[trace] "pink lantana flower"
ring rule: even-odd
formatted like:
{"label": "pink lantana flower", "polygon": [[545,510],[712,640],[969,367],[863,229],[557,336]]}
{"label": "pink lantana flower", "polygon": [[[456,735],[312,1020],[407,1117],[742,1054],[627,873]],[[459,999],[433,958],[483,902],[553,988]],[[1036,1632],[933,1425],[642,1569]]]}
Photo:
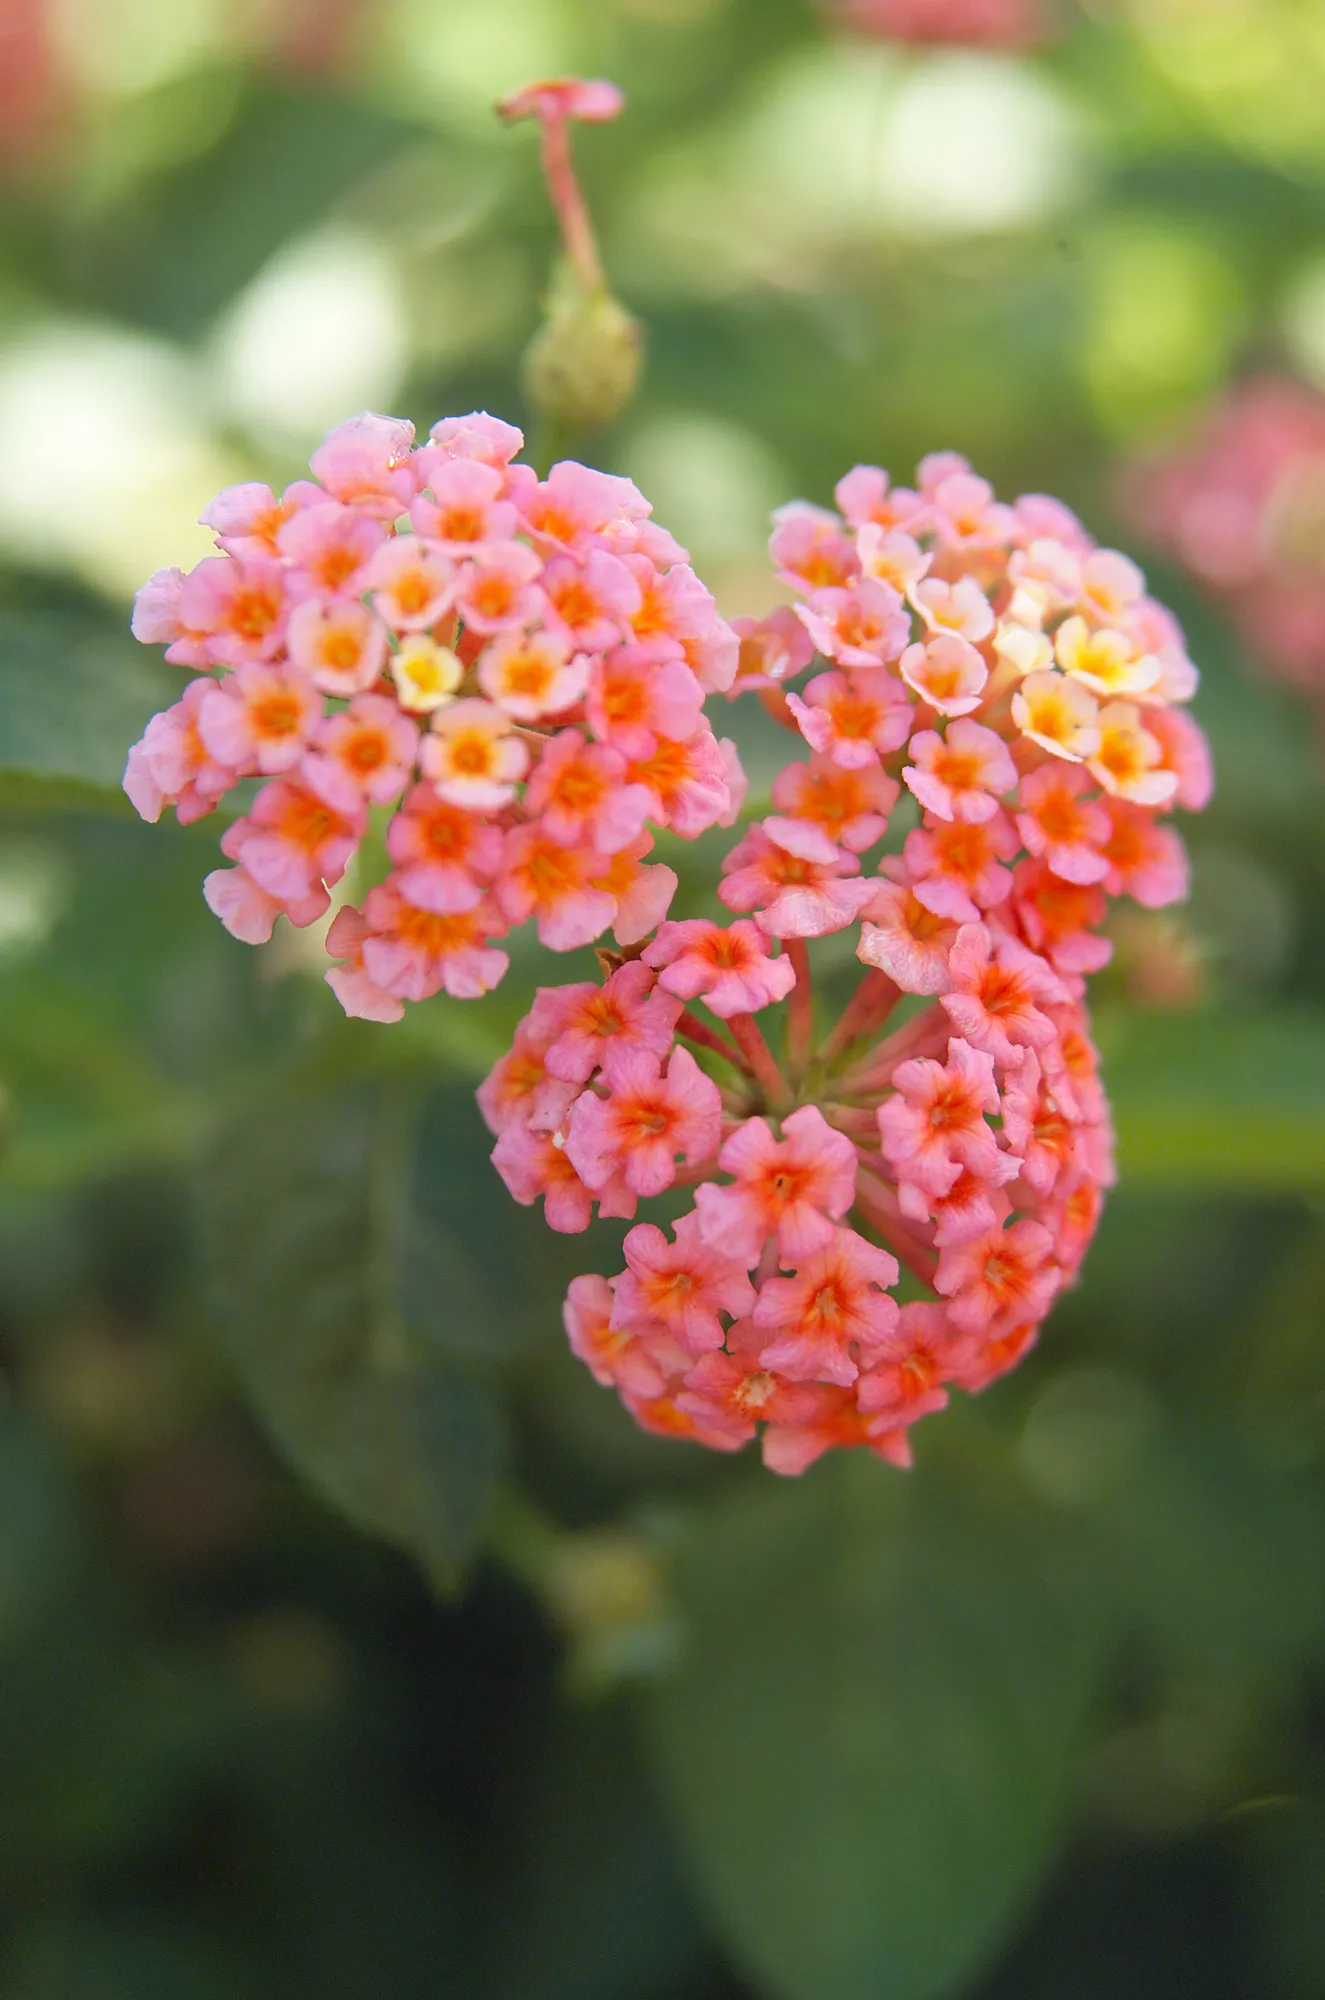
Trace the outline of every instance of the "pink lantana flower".
{"label": "pink lantana flower", "polygon": [[540,942],[557,951],[573,950],[589,943],[611,923],[616,908],[613,897],[594,884],[607,859],[595,849],[582,845],[568,846],[552,838],[542,826],[536,823],[514,828],[507,834],[502,867],[496,883],[496,897],[506,918],[514,925],[535,917]]}
{"label": "pink lantana flower", "polygon": [[1028,672],[1011,699],[1012,720],[1029,740],[1056,756],[1078,764],[1098,751],[1100,741],[1098,701],[1081,682],[1047,668]]}
{"label": "pink lantana flower", "polygon": [[846,1216],[855,1197],[857,1162],[852,1141],[830,1127],[817,1107],[807,1104],[782,1120],[782,1138],[776,1138],[764,1117],[749,1118],[726,1139],[718,1155],[718,1167],[734,1176],[734,1186],[701,1183],[695,1195],[703,1236],[752,1268],[758,1261],[768,1240],[776,1237],[780,1261],[786,1266],[829,1246],[834,1237],[834,1225]]}
{"label": "pink lantana flower", "polygon": [[362,946],[364,967],[375,984],[405,1000],[419,1001],[443,989],[455,999],[475,998],[491,990],[503,977],[508,965],[507,955],[489,942],[505,930],[500,914],[490,903],[482,903],[469,910],[445,915],[418,907],[402,895],[396,882],[390,879],[369,890],[364,909],[368,932]]}
{"label": "pink lantana flower", "polygon": [[773,781],[772,800],[777,817],[801,820],[823,833],[836,846],[860,854],[881,839],[900,792],[897,783],[876,764],[848,771],[829,758],[816,755],[807,763],[794,763],[785,767]]}
{"label": "pink lantana flower", "polygon": [[887,531],[914,520],[922,510],[921,496],[913,490],[893,485],[887,472],[878,467],[862,464],[856,466],[836,483],[834,496],[838,507],[847,521],[858,530],[870,524]]}
{"label": "pink lantana flower", "polygon": [[259,665],[245,665],[226,677],[222,684],[211,689],[199,706],[197,722],[201,739],[215,761],[243,774],[257,772],[270,777],[292,769],[300,760],[324,714],[321,695],[300,675]]}
{"label": "pink lantana flower", "polygon": [[1162,743],[1145,725],[1140,708],[1134,703],[1117,701],[1108,703],[1099,713],[1099,746],[1088,759],[1089,768],[1107,792],[1138,804],[1155,807],[1170,804],[1178,790],[1177,774],[1164,768]]}
{"label": "pink lantana flower", "polygon": [[622,1187],[605,1185],[600,1191],[591,1191],[580,1178],[556,1134],[514,1122],[502,1130],[492,1154],[493,1163],[515,1200],[526,1207],[543,1198],[544,1215],[549,1227],[561,1234],[579,1234],[589,1226],[596,1200],[602,1214],[630,1219],[636,1211],[635,1197]]}
{"label": "pink lantana flower", "polygon": [[793,692],[786,696],[787,704],[801,732],[813,748],[844,769],[865,769],[907,741],[914,719],[913,705],[898,682],[884,669],[864,669],[849,674],[825,672],[808,683],[805,700]]}
{"label": "pink lantana flower", "polygon": [[669,1245],[660,1228],[644,1223],[629,1231],[623,1245],[628,1269],[616,1280],[613,1321],[617,1327],[654,1326],[667,1330],[692,1357],[723,1346],[724,1333],[718,1313],[738,1318],[749,1313],[756,1300],[746,1269],[702,1240],[694,1213],[682,1216],[674,1226],[675,1242]]}
{"label": "pink lantana flower", "polygon": [[904,992],[935,996],[946,990],[949,982],[948,955],[957,933],[956,921],[937,915],[923,904],[905,881],[875,878],[871,899],[865,907],[857,955],[864,964],[886,972]]}
{"label": "pink lantana flower", "polygon": [[261,482],[244,482],[222,490],[201,512],[200,523],[213,529],[218,547],[239,560],[270,559],[277,556],[279,532],[300,506],[321,503],[325,498],[324,490],[309,481],[299,481],[289,488],[279,502],[271,488]]}
{"label": "pink lantana flower", "polygon": [[483,692],[517,723],[536,723],[546,716],[561,714],[582,698],[588,681],[589,661],[584,657],[569,658],[565,643],[546,631],[501,633],[482,653],[478,667],[478,682]]}
{"label": "pink lantana flower", "polygon": [[819,651],[846,668],[880,667],[899,658],[911,637],[911,622],[901,595],[892,585],[867,576],[849,588],[827,587],[813,591],[807,604],[795,607]]}
{"label": "pink lantana flower", "polygon": [[347,813],[331,807],[299,779],[278,778],[261,787],[248,814],[232,823],[221,840],[222,853],[240,863],[256,884],[282,903],[291,904],[316,896],[323,886],[339,881],[364,831],[366,816],[361,805]]}
{"label": "pink lantana flower", "polygon": [[602,1097],[588,1090],[572,1108],[566,1142],[568,1153],[588,1185],[597,1186],[618,1175],[640,1196],[658,1194],[675,1180],[677,1156],[691,1166],[710,1158],[718,1149],[722,1112],[718,1088],[683,1047],[675,1049],[664,1074],[657,1059],[642,1050],[622,1056],[609,1095]]}
{"label": "pink lantana flower", "polygon": [[421,769],[434,783],[441,798],[473,811],[496,811],[511,801],[528,765],[528,751],[513,733],[511,716],[490,702],[467,697],[435,712],[420,754]]}
{"label": "pink lantana flower", "polygon": [[354,696],[346,710],[325,719],[316,730],[311,747],[299,765],[304,779],[317,794],[340,811],[351,811],[361,802],[384,805],[400,797],[413,771],[418,747],[418,729],[391,699],[373,693]]}
{"label": "pink lantana flower", "polygon": [[1002,863],[1019,853],[1019,839],[1006,813],[1001,810],[985,822],[951,822],[929,819],[927,824],[907,835],[902,857],[917,898],[936,914],[960,923],[978,921],[982,913],[999,905],[1012,889],[1012,874]]}
{"label": "pink lantana flower", "polygon": [[504,852],[500,828],[474,814],[439,798],[433,785],[414,785],[387,829],[387,851],[397,870],[397,884],[403,897],[419,907],[445,916],[475,909],[497,873]]}
{"label": "pink lantana flower", "polygon": [[324,976],[348,1017],[368,1020],[382,1024],[391,1024],[403,1018],[404,1005],[401,999],[375,983],[366,971],[363,961],[363,944],[370,934],[367,920],[362,912],[350,905],[345,905],[337,913],[328,930],[326,942],[328,955],[341,962],[332,966]]}
{"label": "pink lantana flower", "polygon": [[232,936],[252,946],[269,941],[277,918],[283,914],[297,928],[303,928],[319,920],[330,906],[330,895],[318,883],[305,895],[293,898],[275,897],[259,886],[243,866],[213,870],[203,881],[204,902]]}
{"label": "pink lantana flower", "polygon": [[168,648],[167,659],[200,668],[214,663],[236,666],[270,659],[282,649],[289,607],[285,570],[275,563],[262,561],[239,562],[225,557],[206,559],[181,581],[177,611],[182,635]]}
{"label": "pink lantana flower", "polygon": [[705,698],[695,676],[684,662],[676,658],[659,665],[642,646],[621,646],[594,662],[590,676],[585,714],[595,734],[630,758],[646,761],[654,755],[660,739],[684,742],[698,728]]}
{"label": "pink lantana flower", "polygon": [[419,451],[414,464],[430,490],[414,498],[409,509],[410,522],[419,535],[457,557],[473,554],[483,542],[506,543],[514,532],[517,518],[514,506],[502,497],[505,485],[505,471],[479,460],[456,457],[432,444]]}
{"label": "pink lantana flower", "polygon": [[967,715],[980,706],[988,676],[988,669],[979,651],[966,640],[954,634],[944,633],[923,643],[909,645],[900,657],[899,668],[902,677],[918,696],[943,716],[956,717]]}
{"label": "pink lantana flower", "polygon": [[754,1307],[754,1323],[767,1342],[760,1352],[761,1365],[796,1380],[816,1380],[846,1387],[854,1383],[863,1363],[867,1367],[897,1322],[898,1305],[887,1293],[900,1274],[896,1259],[849,1229],[836,1227],[827,1246],[797,1259],[793,1276],[765,1279]]}
{"label": "pink lantana flower", "polygon": [[[873,884],[857,879],[859,864],[856,856],[839,850],[830,860],[809,859],[786,844],[792,837],[785,824],[773,833],[760,824],[751,828],[727,857],[717,895],[727,908],[740,912],[755,911],[760,928],[768,935],[779,938],[824,936],[845,927],[858,916],[873,894]],[[806,834],[818,832],[806,825]]]}
{"label": "pink lantana flower", "polygon": [[613,898],[616,906],[611,928],[617,944],[625,948],[637,944],[664,920],[679,883],[675,871],[661,863],[647,864],[644,858],[653,850],[653,837],[644,832],[631,844],[614,854],[599,873],[594,873],[590,884]]}
{"label": "pink lantana flower", "polygon": [[179,702],[151,718],[142,739],[130,749],[124,781],[125,790],[142,818],[155,823],[164,805],[173,805],[180,824],[188,824],[207,815],[238,780],[238,770],[218,760],[209,750],[199,731],[199,711],[216,684],[202,677],[189,684]]}
{"label": "pink lantana flower", "polygon": [[1021,1321],[1039,1321],[1056,1286],[1056,1273],[1052,1261],[1053,1240],[1048,1230],[1038,1221],[1023,1219],[942,1251],[935,1279],[935,1288],[949,1300],[947,1311],[952,1325],[963,1333],[986,1333],[992,1326],[1007,1330]]}
{"label": "pink lantana flower", "polygon": [[962,926],[949,957],[950,987],[940,999],[958,1035],[1002,1064],[1016,1067],[1021,1049],[1044,1046],[1055,1038],[1054,1024],[1041,1007],[1065,1003],[1069,995],[1047,963],[1006,933],[993,934],[982,923]]}
{"label": "pink lantana flower", "polygon": [[1013,875],[1013,891],[1009,907],[1022,936],[1065,980],[1100,970],[1112,958],[1112,943],[1096,933],[1104,918],[1107,904],[1101,887],[1069,884],[1050,870],[1046,862],[1027,858],[1018,862]]}
{"label": "pink lantana flower", "polygon": [[369,566],[368,578],[373,604],[384,619],[399,632],[423,631],[435,625],[452,608],[458,591],[458,573],[455,563],[444,550],[413,535],[399,535],[382,545]]}
{"label": "pink lantana flower", "polygon": [[565,845],[588,844],[603,854],[612,854],[631,845],[640,835],[654,800],[645,785],[626,782],[626,759],[611,746],[588,743],[576,729],[566,729],[546,746],[526,793],[527,810],[540,817],[548,835]]}
{"label": "pink lantana flower", "polygon": [[929,1058],[915,1058],[900,1064],[892,1079],[897,1093],[881,1106],[878,1115],[883,1155],[903,1175],[936,1197],[948,1194],[963,1168],[985,1178],[997,1170],[997,1140],[985,1117],[998,1112],[999,1100],[991,1057],[958,1037],[951,1038],[946,1065]]}
{"label": "pink lantana flower", "polygon": [[945,1383],[950,1382],[969,1351],[969,1342],[954,1333],[944,1305],[917,1301],[902,1307],[895,1326],[880,1344],[878,1357],[859,1379],[855,1394],[860,1411],[908,1425],[947,1406]]}
{"label": "pink lantana flower", "polygon": [[296,606],[290,615],[287,638],[291,663],[305,673],[314,686],[331,695],[346,698],[372,687],[382,673],[387,657],[387,633],[382,621],[356,599],[343,599],[327,605],[312,598]]}
{"label": "pink lantana flower", "polygon": [[1079,765],[1052,763],[1028,773],[1022,780],[1016,822],[1028,852],[1035,857],[1043,856],[1052,871],[1067,881],[1084,884],[1102,881],[1109,870],[1103,849],[1110,832],[1110,817],[1101,804],[1090,796],[1091,781]]}
{"label": "pink lantana flower", "polygon": [[809,1424],[823,1412],[825,1391],[820,1384],[793,1381],[763,1367],[759,1357],[766,1338],[750,1319],[739,1320],[728,1330],[726,1351],[706,1352],[686,1371],[683,1388],[676,1398],[678,1409],[696,1419],[707,1432],[728,1433],[734,1447],[750,1441],[759,1422],[780,1426]]}
{"label": "pink lantana flower", "polygon": [[659,737],[650,756],[632,759],[627,766],[627,781],[643,785],[651,793],[651,815],[683,838],[694,838],[714,825],[730,823],[733,803],[727,755],[713,734],[702,723],[688,739],[680,741]]}
{"label": "pink lantana flower", "polygon": [[1109,830],[1100,850],[1108,871],[1102,880],[1109,895],[1128,895],[1147,908],[1156,909],[1186,898],[1189,887],[1189,869],[1184,844],[1173,828],[1157,823],[1150,812],[1121,798],[1107,798],[1102,802]]}
{"label": "pink lantana flower", "polygon": [[[563,1321],[571,1351],[584,1362],[600,1385],[617,1387],[640,1398],[656,1398],[665,1394],[668,1378],[657,1356],[660,1343],[657,1335],[644,1335],[611,1325],[615,1297],[607,1280],[596,1274],[587,1274],[572,1280],[563,1309]],[[663,1354],[667,1362],[677,1357],[681,1366],[689,1366],[690,1357],[668,1340]]]}
{"label": "pink lantana flower", "polygon": [[296,597],[307,593],[354,598],[365,586],[372,558],[387,538],[383,524],[335,501],[324,501],[295,511],[280,530],[276,541],[280,554],[290,559],[289,583]]}
{"label": "pink lantana flower", "polygon": [[738,618],[731,622],[739,640],[738,663],[735,677],[726,692],[731,700],[743,692],[776,687],[808,666],[814,655],[814,646],[803,624],[789,606],[781,606],[762,618]]}
{"label": "pink lantana flower", "polygon": [[769,550],[774,563],[785,579],[795,585],[815,589],[848,587],[859,578],[860,566],[853,539],[843,531],[837,516],[803,502],[794,502],[776,511]]}
{"label": "pink lantana flower", "polygon": [[738,1013],[754,1012],[785,997],[796,980],[790,959],[770,957],[767,938],[755,923],[741,920],[724,927],[701,918],[661,924],[658,934],[642,953],[645,964],[659,969],[659,986],[685,1001],[701,996],[713,1013],[724,1019]]}
{"label": "pink lantana flower", "polygon": [[475,549],[472,559],[462,565],[457,575],[455,607],[468,630],[487,635],[516,632],[542,615],[545,605],[543,594],[535,580],[542,568],[534,552],[521,543],[500,542]]}
{"label": "pink lantana flower", "polygon": [[591,982],[561,990],[571,998],[544,1059],[550,1076],[582,1085],[599,1069],[607,1086],[629,1088],[631,1060],[641,1056],[660,1064],[671,1051],[682,1006],[680,1000],[656,987],[649,966],[635,960],[619,967],[601,987]]}
{"label": "pink lantana flower", "polygon": [[640,605],[640,590],[627,564],[605,550],[595,549],[582,559],[554,558],[545,564],[540,585],[547,603],[544,617],[547,627],[571,649],[598,653],[627,640],[630,620]]}
{"label": "pink lantana flower", "polygon": [[411,422],[366,412],[334,428],[312,456],[309,465],[315,477],[333,497],[383,521],[392,521],[405,511],[418,486],[418,472],[411,458],[415,432]]}
{"label": "pink lantana flower", "polygon": [[921,489],[929,504],[927,519],[944,547],[968,554],[1001,549],[1013,540],[1018,524],[1011,508],[994,500],[991,484],[971,471],[957,454],[933,454],[934,463],[947,463],[953,468],[932,482],[925,474],[926,460],[921,467]]}
{"label": "pink lantana flower", "polygon": [[952,583],[936,577],[925,578],[912,585],[909,596],[932,634],[953,634],[975,645],[989,636],[995,627],[994,615],[984,591],[973,577],[965,576]]}
{"label": "pink lantana flower", "polygon": [[904,767],[902,775],[912,793],[928,811],[945,820],[978,823],[991,819],[997,811],[997,800],[1017,785],[1017,770],[1002,739],[993,731],[965,717],[952,721],[943,737],[934,731],[916,732],[909,747],[913,763]]}

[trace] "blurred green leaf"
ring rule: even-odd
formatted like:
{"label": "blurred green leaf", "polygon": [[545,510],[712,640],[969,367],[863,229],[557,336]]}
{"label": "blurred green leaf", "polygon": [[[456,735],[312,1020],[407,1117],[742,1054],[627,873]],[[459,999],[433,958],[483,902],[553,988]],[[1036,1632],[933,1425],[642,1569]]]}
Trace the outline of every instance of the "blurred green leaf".
{"label": "blurred green leaf", "polygon": [[998,1947],[1052,1857],[1070,1808],[1078,1753],[1095,1689],[1099,1637],[1046,1518],[1003,1494],[924,1470],[905,1482],[871,1460],[829,1463],[798,1485],[736,1501],[707,1516],[680,1569],[681,1610],[690,1623],[689,1653],[652,1713],[654,1748],[707,1903],[738,1961],[779,2000],[918,2000],[949,1993]]}
{"label": "blurred green leaf", "polygon": [[141,1916],[122,1914],[106,1923],[87,1917],[38,1923],[18,1940],[8,1968],[6,1987],[11,2000],[251,2000],[256,2000],[260,1988],[211,1934],[185,1927],[163,1914],[145,1913]]}
{"label": "blurred green leaf", "polygon": [[128,636],[89,616],[8,609],[0,611],[0,806],[94,805],[129,812],[120,785],[128,747],[138,738],[151,715],[177,697],[180,679]]}
{"label": "blurred green leaf", "polygon": [[294,1090],[239,1118],[225,1134],[201,1180],[207,1246],[233,1356],[260,1415],[293,1467],[359,1526],[410,1549],[437,1583],[452,1587],[481,1532],[498,1465],[498,1426],[492,1396],[445,1357],[445,1325],[484,1312],[483,1283],[471,1264],[415,1210],[410,1196],[414,1130],[407,1083],[342,1089],[325,1096]]}
{"label": "blurred green leaf", "polygon": [[[490,1921],[480,1926],[483,1948],[479,1989],[487,2000],[622,2000],[623,1995],[671,1993],[703,1953],[695,1919],[679,1882],[667,1833],[618,1704],[559,1709],[544,1717],[520,1762],[509,1827],[510,1848],[503,1852]],[[518,1924],[501,1921],[513,1901],[521,1913]]]}
{"label": "blurred green leaf", "polygon": [[1325,1018],[1315,1013],[1284,1011],[1252,1015],[1136,1016],[1115,1047],[1106,1043],[1105,1077],[1118,1126],[1120,1173],[1125,1182],[1224,1187],[1260,1192],[1317,1189],[1325,1184]]}
{"label": "blurred green leaf", "polygon": [[1250,1809],[1243,1829],[1252,1870],[1252,1917],[1264,1952],[1267,2000],[1316,2000],[1325,1989],[1325,1807],[1319,1802],[1277,1797]]}
{"label": "blurred green leaf", "polygon": [[164,180],[120,216],[99,215],[96,239],[76,239],[80,280],[95,298],[114,310],[180,338],[196,338],[282,244],[320,221],[349,188],[419,138],[419,128],[354,98],[325,92],[255,88],[220,143]]}
{"label": "blurred green leaf", "polygon": [[1116,1597],[1122,1617],[1139,1623],[1168,1661],[1188,1671],[1281,1673],[1311,1654],[1325,1627],[1325,1502],[1315,1480],[1259,1454],[1230,1427],[1218,1430],[1189,1423],[1153,1432],[1099,1510],[1102,1565],[1099,1586]]}
{"label": "blurred green leaf", "polygon": [[74,1550],[74,1525],[71,1495],[52,1449],[30,1421],[14,1409],[0,1409],[0,1653],[24,1641],[67,1577]]}

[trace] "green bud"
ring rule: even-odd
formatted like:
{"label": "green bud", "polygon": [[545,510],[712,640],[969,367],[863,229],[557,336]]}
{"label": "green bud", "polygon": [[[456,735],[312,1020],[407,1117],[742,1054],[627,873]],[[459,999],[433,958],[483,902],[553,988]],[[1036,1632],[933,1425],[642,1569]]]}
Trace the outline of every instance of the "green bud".
{"label": "green bud", "polygon": [[545,320],[525,351],[522,372],[524,392],[531,405],[557,426],[571,431],[599,427],[612,421],[627,406],[637,387],[643,356],[642,328],[603,284],[589,288],[567,262],[557,266],[545,305]]}

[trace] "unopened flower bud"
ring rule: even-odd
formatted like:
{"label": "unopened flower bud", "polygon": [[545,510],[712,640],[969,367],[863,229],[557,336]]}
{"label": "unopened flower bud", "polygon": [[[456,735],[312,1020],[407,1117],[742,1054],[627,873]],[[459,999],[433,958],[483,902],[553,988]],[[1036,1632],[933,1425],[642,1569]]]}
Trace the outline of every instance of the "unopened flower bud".
{"label": "unopened flower bud", "polygon": [[546,318],[525,352],[522,374],[524,391],[531,405],[555,424],[571,429],[598,427],[614,420],[632,399],[638,383],[643,355],[642,328],[603,284],[587,288],[569,264],[562,264],[556,271],[546,303]]}

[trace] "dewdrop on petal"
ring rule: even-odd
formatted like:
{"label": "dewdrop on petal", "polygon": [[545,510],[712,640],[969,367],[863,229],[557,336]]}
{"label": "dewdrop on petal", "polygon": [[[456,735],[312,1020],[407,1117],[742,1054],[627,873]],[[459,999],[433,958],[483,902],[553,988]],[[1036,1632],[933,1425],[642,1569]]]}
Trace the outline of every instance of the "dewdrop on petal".
{"label": "dewdrop on petal", "polygon": [[[496,1138],[493,1163],[517,1202],[542,1204],[550,1228],[576,1234],[598,1213],[631,1220],[619,1274],[575,1278],[564,1311],[571,1348],[644,1429],[730,1453],[757,1440],[768,1469],[795,1476],[828,1450],[862,1448],[897,1467],[911,1463],[911,1430],[957,1392],[978,1393],[1027,1355],[1056,1299],[1076,1280],[1114,1176],[1110,1117],[1085,1004],[1085,978],[1110,960],[1103,929],[1113,897],[1160,910],[1186,894],[1186,853],[1166,814],[1210,796],[1205,740],[1180,707],[1197,682],[1177,629],[1128,559],[1097,549],[1066,508],[1042,495],[1003,505],[954,453],[924,460],[914,488],[894,488],[880,468],[856,467],[836,489],[846,518],[798,504],[778,514],[770,553],[798,600],[800,646],[786,611],[739,623],[743,659],[730,694],[755,690],[809,748],[774,779],[771,815],[744,830],[724,862],[718,896],[731,919],[661,920],[624,958],[603,954],[604,984],[542,989],[478,1098]],[[832,1017],[812,991],[814,940],[828,936],[835,978],[845,934],[864,970],[854,993]],[[921,810],[899,853],[876,853],[904,786]],[[688,1187],[694,1198],[669,1235],[646,1218],[649,1198]],[[861,594],[860,579],[890,538],[894,605]],[[1034,622],[1011,630],[998,608],[1034,589]],[[1134,699],[1101,701],[1090,681],[1131,684]],[[895,1297],[902,1268],[922,1297]],[[781,688],[808,671],[803,695]]]}

